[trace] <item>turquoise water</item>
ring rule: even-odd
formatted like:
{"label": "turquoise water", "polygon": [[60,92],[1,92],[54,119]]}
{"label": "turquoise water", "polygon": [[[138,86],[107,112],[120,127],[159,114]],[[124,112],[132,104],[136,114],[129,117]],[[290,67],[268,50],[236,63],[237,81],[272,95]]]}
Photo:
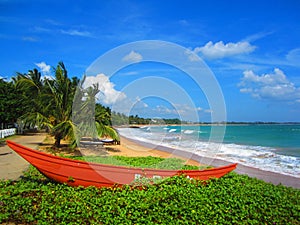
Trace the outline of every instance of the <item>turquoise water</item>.
{"label": "turquoise water", "polygon": [[182,149],[196,153],[202,156],[207,156],[226,160],[243,164],[254,167],[276,172],[290,175],[300,177],[300,124],[296,124],[292,125],[288,124],[247,124],[245,125],[209,126],[148,126],[138,129],[132,129],[126,128],[120,129],[120,133],[125,136],[139,140],[176,149]]}
{"label": "turquoise water", "polygon": [[[226,126],[225,131],[225,135],[223,141],[225,143],[231,143],[245,145],[258,146],[271,147],[275,149],[282,154],[286,155],[290,155],[300,157],[300,125],[289,125],[266,124],[262,125],[230,125]],[[211,132],[211,127],[209,126],[194,127],[190,126],[185,126],[180,129],[177,127],[179,131],[187,129],[188,130],[196,130],[200,129],[199,135],[199,139],[207,141]]]}

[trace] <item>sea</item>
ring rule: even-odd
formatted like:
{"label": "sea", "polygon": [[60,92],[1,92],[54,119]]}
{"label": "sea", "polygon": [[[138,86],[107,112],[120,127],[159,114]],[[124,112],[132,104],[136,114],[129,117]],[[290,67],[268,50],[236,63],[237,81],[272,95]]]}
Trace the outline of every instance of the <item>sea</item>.
{"label": "sea", "polygon": [[223,160],[265,170],[288,175],[300,178],[300,124],[248,124],[226,125],[187,125],[169,126],[165,125],[159,126],[145,126],[138,128],[118,128],[118,132],[123,136],[131,139],[148,143],[154,146],[161,146],[175,149],[179,149],[184,151],[191,152],[200,156]]}

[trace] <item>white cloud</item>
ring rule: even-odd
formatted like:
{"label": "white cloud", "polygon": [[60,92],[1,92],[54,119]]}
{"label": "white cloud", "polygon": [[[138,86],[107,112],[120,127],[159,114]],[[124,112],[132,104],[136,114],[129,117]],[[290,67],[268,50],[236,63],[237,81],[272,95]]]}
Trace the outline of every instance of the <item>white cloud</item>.
{"label": "white cloud", "polygon": [[24,36],[26,37],[22,37],[22,39],[23,41],[36,42],[38,41],[38,39],[34,37],[28,36]]}
{"label": "white cloud", "polygon": [[244,75],[241,82],[239,84],[241,93],[247,93],[251,94],[255,98],[267,99],[282,100],[286,100],[298,102],[300,98],[300,87],[296,87],[295,84],[289,81],[283,71],[277,68],[275,68],[273,73],[257,75],[251,70],[247,70],[243,72]]}
{"label": "white cloud", "polygon": [[198,115],[198,113],[210,113],[213,111],[209,109],[204,109],[200,107],[196,107],[196,108],[193,106],[185,104],[174,104],[172,109],[166,106],[162,105],[157,105],[155,109],[154,110],[153,108],[154,112],[162,114],[171,115],[175,116],[178,115],[182,118],[187,119],[192,118],[196,118]]}
{"label": "white cloud", "polygon": [[299,65],[300,59],[300,48],[295,48],[297,49],[294,49],[288,52],[287,56],[286,54],[286,58],[290,63],[294,63],[298,65]]}
{"label": "white cloud", "polygon": [[242,40],[244,41],[253,42],[266,37],[267,36],[268,36],[274,33],[273,31],[263,31],[265,32],[260,32],[253,34],[249,36]]}
{"label": "white cloud", "polygon": [[209,109],[204,110],[205,113],[213,113],[213,110]]}
{"label": "white cloud", "polygon": [[149,107],[148,104],[142,101],[138,95],[136,98],[136,103],[134,104],[141,106],[143,108],[148,108]]}
{"label": "white cloud", "polygon": [[88,37],[92,37],[92,34],[90,32],[86,31],[80,31],[78,30],[73,29],[69,30],[61,30],[61,33],[73,36],[77,36]]}
{"label": "white cloud", "polygon": [[123,60],[121,61],[130,62],[138,62],[142,61],[143,58],[142,55],[134,51],[132,51],[121,59]]}
{"label": "white cloud", "polygon": [[222,40],[214,44],[211,40],[205,46],[201,47],[196,47],[194,50],[195,53],[200,53],[205,57],[214,59],[217,58],[222,58],[237,55],[249,53],[253,51],[256,47],[252,45],[248,42],[247,41],[243,41],[235,43],[230,42],[226,44],[224,44]]}
{"label": "white cloud", "polygon": [[34,32],[49,33],[53,32],[54,31],[48,28],[37,26],[36,25],[33,29]]}
{"label": "white cloud", "polygon": [[50,68],[51,68],[49,64],[48,66],[45,62],[41,62],[39,63],[35,63],[35,65],[39,67],[39,68],[43,74],[44,75],[49,75],[50,73]]}
{"label": "white cloud", "polygon": [[185,53],[188,57],[188,58],[191,62],[200,61],[200,59],[198,55],[197,56],[196,52],[192,51],[189,49],[185,51]]}
{"label": "white cloud", "polygon": [[173,109],[175,108],[170,108],[166,106],[162,105],[157,105],[155,109],[154,107],[153,111],[156,113],[158,113],[158,115],[174,115],[174,116],[178,114],[180,115],[180,114],[179,110]]}
{"label": "white cloud", "polygon": [[287,79],[285,74],[280,69],[276,68],[274,69],[274,73],[268,74],[264,74],[260,76],[255,74],[252,70],[247,70],[243,72],[244,76],[243,81],[246,82],[258,83],[268,85],[275,85],[279,83],[284,84],[289,83],[289,81]]}
{"label": "white cloud", "polygon": [[83,86],[86,88],[91,86],[94,84],[98,84],[100,92],[97,97],[100,101],[108,105],[116,103],[116,102],[124,100],[126,98],[126,94],[122,92],[115,90],[114,86],[116,85],[110,81],[108,77],[104,74],[99,74],[94,77],[94,76],[87,76]]}

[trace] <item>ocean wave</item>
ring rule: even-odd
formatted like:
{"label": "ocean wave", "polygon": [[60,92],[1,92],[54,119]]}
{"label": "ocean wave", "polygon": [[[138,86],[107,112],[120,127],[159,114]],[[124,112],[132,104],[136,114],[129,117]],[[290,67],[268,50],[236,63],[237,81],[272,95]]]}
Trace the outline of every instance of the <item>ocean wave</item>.
{"label": "ocean wave", "polygon": [[202,131],[198,131],[198,133],[203,134],[208,132]]}
{"label": "ocean wave", "polygon": [[176,129],[171,129],[170,128],[169,133],[176,132],[178,130]]}
{"label": "ocean wave", "polygon": [[[276,153],[276,149],[271,147],[243,145],[231,143],[216,143],[204,141],[199,141],[198,138],[192,138],[192,135],[182,135],[175,133],[176,129],[171,129],[166,133],[153,132],[151,133],[138,129],[122,128],[118,130],[122,136],[155,145],[163,146],[180,150],[194,153],[202,157],[208,157],[220,159],[235,163],[237,163],[252,167],[293,176],[300,178],[300,157],[281,155]],[[186,133],[183,131],[184,134],[190,134]]]}
{"label": "ocean wave", "polygon": [[300,128],[293,128],[295,129],[291,129],[291,131],[294,131],[299,132],[300,130]]}
{"label": "ocean wave", "polygon": [[194,132],[194,130],[183,130],[181,131],[185,134],[193,134]]}

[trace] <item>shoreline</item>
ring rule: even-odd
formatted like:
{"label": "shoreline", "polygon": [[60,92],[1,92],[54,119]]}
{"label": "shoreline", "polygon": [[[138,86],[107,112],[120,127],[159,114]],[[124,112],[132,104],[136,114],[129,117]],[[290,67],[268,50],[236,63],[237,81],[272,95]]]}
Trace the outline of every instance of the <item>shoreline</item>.
{"label": "shoreline", "polygon": [[[145,156],[161,157],[164,158],[177,157],[183,159],[187,165],[188,164],[198,166],[208,165],[216,167],[227,165],[233,163],[220,159],[216,159],[207,157],[203,157],[195,154],[194,153],[153,144],[121,136],[121,145],[106,145],[106,153],[110,155],[120,155],[132,157]],[[300,189],[300,178],[284,174],[277,173],[239,164],[238,163],[237,169],[233,171],[239,174],[243,174],[277,185],[281,184],[285,186]],[[16,179],[23,174],[23,171],[30,165],[6,146],[0,148],[1,157],[0,164],[2,175],[0,172],[0,179]],[[47,136],[44,134],[37,134],[33,135],[18,136],[15,141],[18,143],[34,148],[40,148],[43,141]]]}
{"label": "shoreline", "polygon": [[[225,160],[206,157],[204,157],[194,154],[194,153],[163,146],[159,145],[156,145],[149,143],[121,136],[121,146],[122,144],[122,140],[126,140],[127,142],[134,143],[135,148],[149,149],[147,151],[151,152],[155,152],[157,154],[161,154],[161,157],[168,155],[172,157],[178,157],[192,160],[190,162],[198,163],[198,165],[203,165],[203,164],[212,166],[217,167],[231,164],[233,163]],[[240,164],[238,164],[237,168],[233,171],[239,174],[246,175],[250,177],[259,179],[272,184],[277,185],[281,184],[285,186],[300,189],[300,178],[288,175],[260,169]]]}
{"label": "shoreline", "polygon": [[197,161],[190,158],[188,158],[184,155],[176,155],[171,153],[173,152],[164,151],[160,149],[153,148],[145,143],[141,143],[135,140],[122,136],[121,137],[121,144],[119,145],[105,145],[105,147],[108,151],[109,155],[115,155],[131,157],[145,157],[149,156],[165,158],[179,158],[183,160],[184,160],[185,165],[186,164],[197,166],[203,166],[203,164]]}

